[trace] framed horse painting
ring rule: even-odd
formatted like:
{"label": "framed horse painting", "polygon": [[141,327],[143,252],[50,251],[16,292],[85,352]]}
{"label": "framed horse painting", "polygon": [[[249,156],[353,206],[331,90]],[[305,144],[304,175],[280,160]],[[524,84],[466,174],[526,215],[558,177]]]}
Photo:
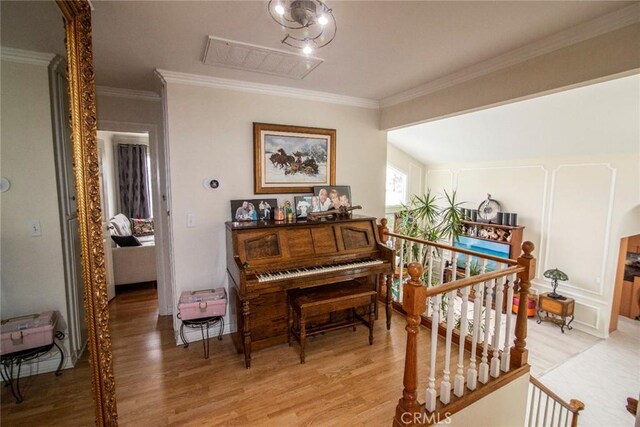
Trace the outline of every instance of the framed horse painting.
{"label": "framed horse painting", "polygon": [[335,185],[335,170],[336,130],[307,127],[260,123],[253,123],[254,135],[254,190],[256,194],[295,193],[311,193],[314,186],[324,185],[329,186]]}

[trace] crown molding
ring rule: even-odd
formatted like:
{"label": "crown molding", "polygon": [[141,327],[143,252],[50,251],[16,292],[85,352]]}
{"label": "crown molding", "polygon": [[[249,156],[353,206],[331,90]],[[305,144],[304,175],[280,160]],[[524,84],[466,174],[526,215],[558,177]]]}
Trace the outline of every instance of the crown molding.
{"label": "crown molding", "polygon": [[619,29],[640,22],[640,3],[636,3],[582,24],[575,26],[506,53],[476,64],[456,72],[428,82],[424,84],[380,100],[380,107],[383,108],[405,102],[441,90],[490,73],[572,45]]}
{"label": "crown molding", "polygon": [[143,91],[128,89],[118,88],[103,86],[96,86],[96,92],[98,96],[115,97],[148,101],[161,101],[161,96],[155,92],[147,91]]}
{"label": "crown molding", "polygon": [[347,96],[324,92],[293,88],[284,86],[266,84],[199,75],[156,69],[156,73],[163,83],[175,83],[206,87],[232,90],[236,91],[286,97],[300,99],[373,109],[379,109],[379,101],[371,99]]}
{"label": "crown molding", "polygon": [[0,49],[0,59],[3,60],[12,62],[48,67],[49,65],[56,55],[52,53],[39,52],[21,49],[12,48],[1,46]]}

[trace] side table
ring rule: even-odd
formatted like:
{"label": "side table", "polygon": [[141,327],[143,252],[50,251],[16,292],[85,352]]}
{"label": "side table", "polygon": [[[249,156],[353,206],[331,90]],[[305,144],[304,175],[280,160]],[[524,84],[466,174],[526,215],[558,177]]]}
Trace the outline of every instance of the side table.
{"label": "side table", "polygon": [[[184,344],[183,347],[188,349],[189,343],[184,336],[184,327],[195,329],[200,328],[202,334],[204,358],[208,360],[209,354],[209,329],[216,324],[220,325],[218,337],[218,340],[222,340],[224,329],[224,320],[223,316],[211,316],[213,317],[208,317],[186,320],[182,320],[180,331],[180,336]],[[206,330],[206,340],[205,337],[205,328]]]}
{"label": "side table", "polygon": [[[562,334],[564,332],[564,327],[571,331],[572,327],[570,325],[574,319],[574,299],[566,297],[564,300],[556,299],[549,297],[547,293],[542,293],[539,298],[538,309],[537,313],[538,317],[537,323],[539,324],[544,321],[550,321],[560,326]],[[542,318],[541,313],[546,311],[546,315]]]}
{"label": "side table", "polygon": [[[0,369],[0,375],[5,382],[5,386],[10,386],[12,394],[16,400],[16,403],[20,403],[24,400],[20,390],[20,375],[22,363],[31,360],[37,359],[50,351],[55,346],[58,350],[60,354],[60,361],[58,367],[55,372],[56,377],[62,374],[61,370],[64,362],[64,354],[61,348],[55,341],[55,339],[62,341],[66,335],[62,332],[56,331],[53,342],[47,345],[5,354],[0,356],[0,362],[2,365],[2,369]],[[17,375],[14,380],[14,367],[17,367]]]}

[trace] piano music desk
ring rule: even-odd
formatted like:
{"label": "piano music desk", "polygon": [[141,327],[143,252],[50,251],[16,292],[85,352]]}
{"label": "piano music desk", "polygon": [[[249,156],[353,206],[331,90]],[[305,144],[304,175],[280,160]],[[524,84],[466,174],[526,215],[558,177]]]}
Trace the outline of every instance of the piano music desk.
{"label": "piano music desk", "polygon": [[[322,286],[301,290],[289,291],[288,342],[290,347],[292,334],[301,345],[300,356],[300,362],[305,363],[305,349],[306,337],[323,333],[328,331],[351,327],[355,328],[356,324],[365,324],[369,329],[369,344],[373,345],[373,331],[377,292],[366,285],[360,285],[355,282],[349,282],[331,286]],[[308,317],[331,314],[346,310],[351,311],[352,316],[336,322],[331,321],[308,329],[306,324]],[[357,314],[356,309],[366,307],[367,319]]]}

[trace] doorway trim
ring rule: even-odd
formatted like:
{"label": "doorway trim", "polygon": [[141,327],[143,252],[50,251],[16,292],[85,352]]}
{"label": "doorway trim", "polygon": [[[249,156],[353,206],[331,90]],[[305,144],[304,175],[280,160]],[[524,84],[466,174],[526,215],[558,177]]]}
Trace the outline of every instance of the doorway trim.
{"label": "doorway trim", "polygon": [[154,222],[160,220],[154,228],[156,255],[159,315],[172,315],[173,289],[170,270],[172,252],[170,248],[172,244],[170,235],[163,231],[169,227],[167,215],[163,207],[163,195],[167,194],[167,190],[162,188],[160,176],[165,171],[165,167],[161,164],[159,152],[164,149],[159,142],[157,128],[155,124],[99,120],[98,125],[98,131],[148,133],[149,137],[150,156],[151,160],[152,193],[153,203],[152,210],[154,217]]}

